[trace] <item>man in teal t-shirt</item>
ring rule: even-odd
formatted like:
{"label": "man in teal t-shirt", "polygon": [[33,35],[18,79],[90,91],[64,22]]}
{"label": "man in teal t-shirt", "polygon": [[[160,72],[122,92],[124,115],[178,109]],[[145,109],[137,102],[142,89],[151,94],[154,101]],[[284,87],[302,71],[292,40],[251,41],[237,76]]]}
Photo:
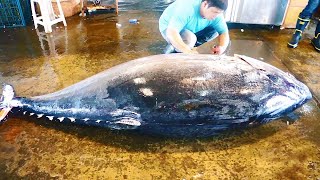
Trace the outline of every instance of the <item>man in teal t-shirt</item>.
{"label": "man in teal t-shirt", "polygon": [[165,50],[165,53],[170,53],[175,51],[185,53],[197,53],[194,47],[209,41],[217,37],[219,44],[211,48],[212,54],[222,54],[226,49],[230,41],[227,24],[226,23],[223,16],[223,12],[227,9],[228,4],[228,0],[176,0],[165,9],[159,20],[159,29],[163,37],[168,43],[168,45]]}

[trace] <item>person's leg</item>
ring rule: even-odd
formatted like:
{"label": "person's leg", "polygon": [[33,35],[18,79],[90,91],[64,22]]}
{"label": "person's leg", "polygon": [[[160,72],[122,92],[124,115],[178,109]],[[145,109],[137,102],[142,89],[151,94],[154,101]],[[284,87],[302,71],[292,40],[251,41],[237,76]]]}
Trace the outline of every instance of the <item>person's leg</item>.
{"label": "person's leg", "polygon": [[320,0],[309,0],[307,5],[306,6],[299,15],[300,18],[305,19],[310,19],[313,14],[317,9],[319,6]]}
{"label": "person's leg", "polygon": [[320,22],[318,22],[315,33],[315,37],[311,40],[311,42],[315,49],[320,52]]}
{"label": "person's leg", "polygon": [[320,0],[309,0],[307,5],[299,15],[299,16],[297,20],[296,27],[291,39],[288,43],[288,46],[292,48],[296,48],[297,47],[300,40],[301,40],[302,34],[305,29],[309,23],[312,15],[317,9],[319,5]]}
{"label": "person's leg", "polygon": [[195,45],[197,47],[216,38],[219,35],[215,29],[209,26],[204,29],[200,31],[195,34],[197,38],[197,41]]}
{"label": "person's leg", "polygon": [[[191,48],[193,48],[197,40],[197,38],[195,34],[190,31],[185,29],[180,32],[181,37],[184,43],[188,45]],[[174,48],[167,37],[165,32],[161,32],[161,33],[163,37],[167,42],[168,44],[164,50],[164,54],[168,54],[176,52],[182,52],[177,49]]]}
{"label": "person's leg", "polygon": [[195,46],[197,39],[196,35],[192,32],[186,29],[182,31],[181,32],[180,34],[182,39],[186,45],[189,45],[187,46],[191,49]]}
{"label": "person's leg", "polygon": [[161,33],[162,37],[165,39],[167,43],[168,43],[163,52],[165,54],[175,53],[176,52],[175,49],[171,44],[169,40],[166,35],[166,32],[164,31],[162,32]]}

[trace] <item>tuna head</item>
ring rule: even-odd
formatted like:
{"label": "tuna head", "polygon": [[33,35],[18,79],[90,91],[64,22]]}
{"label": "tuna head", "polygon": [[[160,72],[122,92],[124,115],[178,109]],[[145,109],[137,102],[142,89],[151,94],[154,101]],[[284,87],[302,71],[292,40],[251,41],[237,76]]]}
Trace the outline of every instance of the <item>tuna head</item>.
{"label": "tuna head", "polygon": [[296,79],[295,77],[288,73],[286,73],[268,64],[261,62],[249,57],[240,55],[235,55],[242,60],[246,62],[255,68],[270,81],[270,87],[271,91],[260,97],[261,112],[258,114],[262,120],[262,122],[268,122],[268,121],[279,117],[294,110],[302,105],[307,101],[313,97],[308,87],[304,84]]}

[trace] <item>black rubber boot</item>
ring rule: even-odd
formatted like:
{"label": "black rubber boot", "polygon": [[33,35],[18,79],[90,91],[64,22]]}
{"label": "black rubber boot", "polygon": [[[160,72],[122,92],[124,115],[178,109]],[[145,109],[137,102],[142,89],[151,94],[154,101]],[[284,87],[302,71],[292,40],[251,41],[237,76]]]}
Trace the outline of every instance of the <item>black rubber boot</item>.
{"label": "black rubber boot", "polygon": [[311,41],[312,44],[317,51],[320,52],[320,22],[318,22],[315,33],[315,36]]}
{"label": "black rubber boot", "polygon": [[293,35],[291,39],[288,43],[288,47],[292,48],[296,48],[297,47],[300,40],[301,40],[302,34],[304,30],[310,21],[310,18],[305,18],[299,17],[297,21],[296,28]]}

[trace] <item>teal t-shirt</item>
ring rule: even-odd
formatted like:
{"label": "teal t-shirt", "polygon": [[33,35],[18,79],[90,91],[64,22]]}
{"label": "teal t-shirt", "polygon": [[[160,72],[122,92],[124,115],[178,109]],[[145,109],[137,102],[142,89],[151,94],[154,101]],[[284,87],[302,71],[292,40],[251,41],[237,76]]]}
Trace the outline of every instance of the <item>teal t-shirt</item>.
{"label": "teal t-shirt", "polygon": [[159,28],[160,32],[164,32],[168,27],[176,28],[179,32],[184,29],[187,29],[194,33],[198,32],[211,25],[219,34],[221,34],[229,30],[222,14],[217,16],[216,18],[212,20],[203,19],[200,13],[200,8],[201,0],[177,0],[169,5],[164,11],[159,20]]}

